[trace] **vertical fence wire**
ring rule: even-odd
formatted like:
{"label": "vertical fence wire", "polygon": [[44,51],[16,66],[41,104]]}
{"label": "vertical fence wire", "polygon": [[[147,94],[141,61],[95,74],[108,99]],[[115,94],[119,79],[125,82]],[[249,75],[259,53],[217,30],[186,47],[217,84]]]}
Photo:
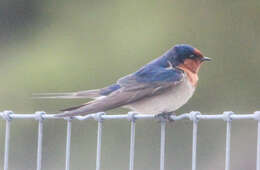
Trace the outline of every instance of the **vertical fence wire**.
{"label": "vertical fence wire", "polygon": [[97,146],[96,161],[96,170],[100,170],[101,164],[101,150],[102,134],[102,130],[103,122],[102,115],[105,113],[101,113],[97,114],[96,120],[98,121],[97,137]]}
{"label": "vertical fence wire", "polygon": [[164,170],[165,168],[165,141],[166,125],[166,120],[161,120],[161,131],[160,146],[160,170]]}
{"label": "vertical fence wire", "polygon": [[226,146],[225,161],[225,170],[230,170],[230,153],[231,137],[231,115],[234,113],[230,112],[224,112],[224,120],[225,120],[227,124],[226,125]]}
{"label": "vertical fence wire", "polygon": [[37,113],[36,114],[36,119],[38,119],[38,137],[37,152],[37,170],[41,170],[42,168],[42,149],[43,133],[43,121],[42,114],[44,114],[43,112],[39,112]]}
{"label": "vertical fence wire", "polygon": [[193,123],[193,134],[192,149],[192,170],[196,170],[197,164],[197,137],[198,125],[198,121],[194,120]]}
{"label": "vertical fence wire", "polygon": [[256,166],[256,170],[260,170],[260,120],[258,120],[258,128],[257,132],[258,130],[257,134],[258,132],[257,137],[257,153]]}
{"label": "vertical fence wire", "polygon": [[9,160],[9,149],[10,145],[9,147],[10,139],[10,132],[11,120],[6,119],[6,123],[5,138],[5,144],[4,159],[4,170],[8,170]]}
{"label": "vertical fence wire", "polygon": [[65,170],[70,170],[70,156],[71,140],[71,132],[72,120],[70,117],[67,121],[67,130],[66,145],[66,159]]}
{"label": "vertical fence wire", "polygon": [[225,164],[225,170],[230,170],[230,150],[231,134],[231,122],[229,121],[227,121],[226,134],[226,149]]}
{"label": "vertical fence wire", "polygon": [[196,111],[192,111],[189,116],[189,118],[192,122],[193,120],[193,129],[192,136],[193,134],[192,141],[192,170],[196,170],[197,164],[197,142],[198,126],[198,121],[199,123],[198,115],[200,115],[200,112]]}
{"label": "vertical fence wire", "polygon": [[134,163],[135,147],[135,128],[136,122],[134,118],[134,115],[132,115],[130,119],[131,123],[131,130],[130,145],[130,149],[129,164],[129,170],[134,170]]}

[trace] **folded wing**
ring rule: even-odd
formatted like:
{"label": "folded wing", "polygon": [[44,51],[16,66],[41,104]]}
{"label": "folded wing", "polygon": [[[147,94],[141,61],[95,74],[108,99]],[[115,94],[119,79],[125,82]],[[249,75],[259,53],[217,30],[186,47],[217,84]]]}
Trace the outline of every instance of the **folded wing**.
{"label": "folded wing", "polygon": [[92,113],[100,112],[123,106],[150,96],[157,95],[171,87],[175,86],[180,83],[183,79],[183,72],[179,70],[174,68],[168,69],[161,67],[151,67],[152,68],[146,67],[141,69],[135,73],[129,75],[118,80],[117,84],[121,87],[114,90],[107,95],[101,98],[97,98],[97,99],[89,102],[80,106],[70,108],[61,110],[65,112],[57,114],[57,117],[62,117],[78,115],[84,115]]}

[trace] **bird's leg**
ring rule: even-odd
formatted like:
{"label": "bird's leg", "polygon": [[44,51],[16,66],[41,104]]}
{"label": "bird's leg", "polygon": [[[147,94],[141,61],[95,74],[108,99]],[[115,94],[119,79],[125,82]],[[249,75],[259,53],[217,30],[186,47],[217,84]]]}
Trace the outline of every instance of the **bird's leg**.
{"label": "bird's leg", "polygon": [[155,117],[157,119],[160,121],[165,120],[171,122],[175,121],[172,119],[171,120],[171,116],[175,113],[173,112],[161,112],[163,113],[156,114]]}

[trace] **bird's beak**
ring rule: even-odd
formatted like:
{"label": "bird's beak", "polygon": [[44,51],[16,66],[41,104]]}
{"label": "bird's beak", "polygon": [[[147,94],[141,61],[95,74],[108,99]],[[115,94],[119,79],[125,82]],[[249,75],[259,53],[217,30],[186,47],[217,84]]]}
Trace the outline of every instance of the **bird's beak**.
{"label": "bird's beak", "polygon": [[208,57],[205,57],[205,56],[201,58],[201,61],[211,61],[212,59]]}

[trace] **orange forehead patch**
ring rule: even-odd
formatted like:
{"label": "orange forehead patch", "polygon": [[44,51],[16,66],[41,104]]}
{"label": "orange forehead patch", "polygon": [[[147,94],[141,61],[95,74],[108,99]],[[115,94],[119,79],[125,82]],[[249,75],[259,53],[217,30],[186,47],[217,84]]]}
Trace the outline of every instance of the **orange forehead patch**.
{"label": "orange forehead patch", "polygon": [[197,49],[195,47],[194,52],[195,54],[202,57],[203,56],[201,52]]}

